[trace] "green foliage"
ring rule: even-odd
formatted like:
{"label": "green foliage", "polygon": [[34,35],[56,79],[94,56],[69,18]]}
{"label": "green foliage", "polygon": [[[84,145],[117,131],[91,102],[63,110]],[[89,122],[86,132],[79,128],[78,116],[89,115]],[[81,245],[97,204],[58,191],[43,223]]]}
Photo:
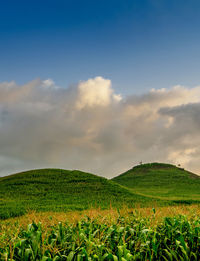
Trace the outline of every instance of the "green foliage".
{"label": "green foliage", "polygon": [[[70,171],[58,169],[43,169],[41,170],[34,170],[9,176],[0,178],[0,219],[4,219],[10,217],[18,216],[30,210],[43,211],[57,211],[80,210],[91,208],[108,208],[111,206],[120,208],[126,205],[133,208],[135,204],[139,204],[142,206],[157,201],[150,198],[138,195],[114,182],[98,176],[79,171]],[[159,199],[157,202],[161,202]]]}
{"label": "green foliage", "polygon": [[16,201],[15,204],[13,204],[9,202],[3,203],[0,201],[0,219],[5,219],[15,217],[21,216],[25,214],[26,212],[26,211],[23,205],[22,204],[18,204]]}
{"label": "green foliage", "polygon": [[173,165],[160,163],[150,163],[148,164],[143,164],[135,167],[113,179],[117,183],[130,188],[134,192],[139,194],[157,198],[171,200],[175,203],[186,204],[200,203],[200,177],[190,172],[184,170]]}
{"label": "green foliage", "polygon": [[48,169],[34,170],[16,174],[6,177],[0,178],[0,219],[4,219],[21,215],[31,210],[42,211],[53,211],[84,210],[90,208],[99,208],[103,209],[112,207],[119,208],[126,206],[131,207],[138,206],[156,206],[178,204],[191,204],[200,202],[200,178],[193,174],[182,169],[169,164],[151,163],[137,166],[125,173],[111,180],[87,173],[76,170],[72,171],[57,169]]}
{"label": "green foliage", "polygon": [[77,260],[117,260],[121,261],[132,260],[178,260],[200,260],[200,220],[197,216],[189,221],[186,216],[165,217],[162,222],[155,226],[152,226],[148,217],[144,219],[135,215],[131,215],[127,218],[119,217],[117,222],[110,225],[101,223],[96,220],[91,220],[87,218],[78,222],[74,225],[66,223],[60,223],[56,226],[51,227],[48,231],[44,231],[42,224],[31,223],[26,230],[22,229],[7,244],[0,248],[0,260],[21,260],[34,261],[38,260],[47,261],[53,261],[64,260],[68,261]]}

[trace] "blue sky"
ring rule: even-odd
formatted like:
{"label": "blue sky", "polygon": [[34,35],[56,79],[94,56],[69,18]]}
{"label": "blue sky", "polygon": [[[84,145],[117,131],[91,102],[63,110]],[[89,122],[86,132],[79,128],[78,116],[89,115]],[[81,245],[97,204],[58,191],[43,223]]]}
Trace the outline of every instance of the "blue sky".
{"label": "blue sky", "polygon": [[43,79],[52,78],[58,86],[66,87],[79,81],[98,76],[111,79],[115,90],[123,94],[143,93],[152,88],[166,88],[178,84],[186,85],[190,87],[200,84],[200,76],[199,72],[200,64],[200,15],[200,0],[112,0],[90,1],[66,0],[20,1],[0,1],[0,82],[13,80],[20,84],[39,78]]}
{"label": "blue sky", "polygon": [[140,162],[164,162],[179,164],[188,169],[200,174],[200,132],[200,14],[200,0],[85,0],[42,0],[26,1],[0,0],[0,176],[28,169],[52,167],[70,169],[79,169],[109,177],[123,172]]}

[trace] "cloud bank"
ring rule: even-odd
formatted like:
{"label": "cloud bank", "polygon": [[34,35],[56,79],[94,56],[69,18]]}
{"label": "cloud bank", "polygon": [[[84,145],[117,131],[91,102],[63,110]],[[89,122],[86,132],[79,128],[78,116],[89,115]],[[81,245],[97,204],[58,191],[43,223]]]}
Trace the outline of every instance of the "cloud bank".
{"label": "cloud bank", "polygon": [[18,85],[14,82],[6,82],[0,83],[0,175],[2,176],[22,170],[50,167],[72,169],[79,169],[108,177],[112,177],[132,167],[140,161],[147,162],[157,161],[178,164],[200,174],[200,164],[199,160],[200,154],[200,87],[188,88],[181,86],[176,86],[170,89],[153,89],[147,93],[139,96],[134,95],[126,97],[116,94],[111,85],[112,81],[99,77],[79,82],[74,88],[59,88],[50,78],[44,81],[37,79],[22,86]]}

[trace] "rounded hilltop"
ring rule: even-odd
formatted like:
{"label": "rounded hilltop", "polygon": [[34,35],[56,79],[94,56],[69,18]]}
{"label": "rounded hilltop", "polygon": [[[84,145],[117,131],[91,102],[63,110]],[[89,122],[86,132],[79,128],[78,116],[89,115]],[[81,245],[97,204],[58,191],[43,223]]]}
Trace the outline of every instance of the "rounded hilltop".
{"label": "rounded hilltop", "polygon": [[28,210],[45,211],[57,211],[78,210],[82,210],[90,208],[109,208],[110,206],[119,207],[126,205],[132,207],[136,204],[146,204],[153,199],[144,196],[138,195],[129,189],[103,177],[77,170],[49,169],[38,169],[19,173],[0,178],[0,218],[2,213],[10,213],[11,216]]}
{"label": "rounded hilltop", "polygon": [[166,163],[152,162],[154,163],[140,163],[139,165],[133,166],[132,170],[133,169],[138,168],[156,168],[154,169],[158,168],[156,169],[163,168],[173,168],[171,167],[177,168],[176,166],[172,164]]}
{"label": "rounded hilltop", "polygon": [[134,192],[139,193],[150,196],[158,197],[164,199],[177,200],[194,201],[200,201],[200,176],[197,175],[181,168],[171,164],[161,163],[154,162],[154,163],[141,164],[133,167],[133,168],[112,179],[114,181],[133,190]]}

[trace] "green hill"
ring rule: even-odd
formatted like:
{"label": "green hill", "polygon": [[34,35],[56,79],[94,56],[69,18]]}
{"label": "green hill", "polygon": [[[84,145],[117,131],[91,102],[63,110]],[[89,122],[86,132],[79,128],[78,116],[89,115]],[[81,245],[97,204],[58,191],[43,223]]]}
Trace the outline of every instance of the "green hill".
{"label": "green hill", "polygon": [[199,176],[170,164],[156,163],[149,163],[136,166],[124,173],[112,179],[114,181],[124,186],[131,188],[135,193],[139,193],[142,195],[146,195],[160,198],[165,199],[188,203],[193,202],[200,202],[200,178]]}
{"label": "green hill", "polygon": [[16,174],[0,178],[0,217],[4,218],[23,214],[26,210],[49,211],[81,210],[93,207],[109,208],[111,204],[114,207],[122,207],[123,205],[134,206],[135,203],[143,205],[147,204],[153,200],[151,198],[138,195],[118,184],[110,180],[91,174],[75,170],[71,171],[58,169],[42,169],[40,170],[34,170]]}

